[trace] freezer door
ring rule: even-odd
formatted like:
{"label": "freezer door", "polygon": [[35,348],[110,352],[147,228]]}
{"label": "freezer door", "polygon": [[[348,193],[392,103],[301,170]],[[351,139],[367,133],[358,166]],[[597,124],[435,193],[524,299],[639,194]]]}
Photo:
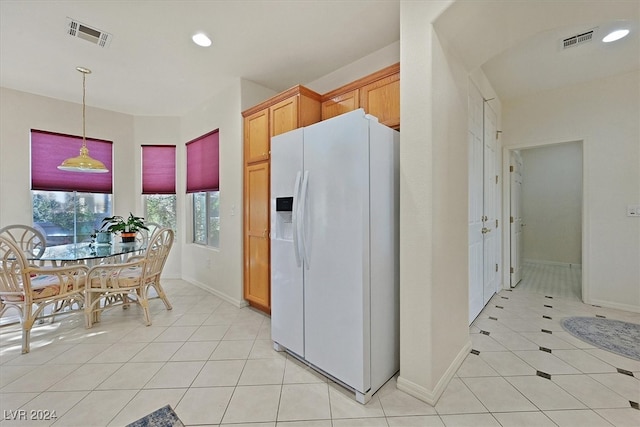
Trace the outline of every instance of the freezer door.
{"label": "freezer door", "polygon": [[369,170],[368,124],[362,109],[304,128],[304,170],[308,172],[307,197],[303,200],[305,216],[303,224],[306,256],[310,262],[305,267],[305,357],[307,361],[356,390],[364,393],[370,388],[369,261]]}
{"label": "freezer door", "polygon": [[[272,340],[299,355],[304,357],[304,334],[303,279],[302,266],[300,254],[296,255],[297,246],[295,240],[297,236],[296,229],[299,196],[296,191],[300,186],[301,182],[303,147],[303,132],[301,128],[293,131],[273,137],[271,141],[271,318]],[[294,200],[289,211],[289,201],[292,196]]]}

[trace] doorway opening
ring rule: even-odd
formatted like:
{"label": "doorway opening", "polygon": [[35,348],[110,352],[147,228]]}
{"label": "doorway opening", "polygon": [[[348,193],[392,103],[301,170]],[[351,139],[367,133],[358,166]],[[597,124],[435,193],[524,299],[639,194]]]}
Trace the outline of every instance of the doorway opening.
{"label": "doorway opening", "polygon": [[567,142],[526,147],[510,148],[507,156],[509,176],[507,198],[509,224],[508,237],[509,255],[508,284],[530,292],[582,301],[583,233],[583,141]]}

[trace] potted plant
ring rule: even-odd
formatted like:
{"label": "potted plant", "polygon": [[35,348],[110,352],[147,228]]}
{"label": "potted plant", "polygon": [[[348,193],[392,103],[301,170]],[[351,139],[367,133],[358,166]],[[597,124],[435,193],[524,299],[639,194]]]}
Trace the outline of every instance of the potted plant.
{"label": "potted plant", "polygon": [[112,233],[108,231],[100,229],[94,229],[94,232],[90,235],[96,245],[106,245],[111,244],[111,241]]}
{"label": "potted plant", "polygon": [[135,216],[131,213],[127,219],[121,216],[113,216],[104,218],[101,229],[113,233],[119,232],[123,243],[127,243],[134,242],[136,234],[140,229],[149,230],[144,224],[144,218]]}

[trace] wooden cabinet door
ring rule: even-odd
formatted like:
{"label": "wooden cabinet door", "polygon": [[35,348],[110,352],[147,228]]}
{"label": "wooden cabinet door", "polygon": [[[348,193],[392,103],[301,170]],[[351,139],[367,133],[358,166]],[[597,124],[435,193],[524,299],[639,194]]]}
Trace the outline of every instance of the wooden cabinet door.
{"label": "wooden cabinet door", "polygon": [[289,131],[298,128],[298,95],[288,98],[273,105],[269,108],[270,118],[270,136],[275,136]]}
{"label": "wooden cabinet door", "polygon": [[245,163],[250,163],[269,159],[270,144],[269,125],[269,109],[264,109],[244,118],[244,147]]}
{"label": "wooden cabinet door", "polygon": [[269,161],[248,165],[245,169],[245,233],[244,258],[245,262],[244,271],[244,298],[257,308],[270,314],[270,246],[269,229],[270,219],[269,210],[270,168]]}
{"label": "wooden cabinet door", "polygon": [[355,89],[347,93],[336,96],[322,103],[322,121],[356,109],[359,108],[359,90]]}
{"label": "wooden cabinet door", "polygon": [[399,73],[381,79],[364,86],[360,90],[360,107],[364,108],[366,113],[370,114],[378,118],[379,122],[387,126],[394,128],[399,128],[400,122],[400,82]]}

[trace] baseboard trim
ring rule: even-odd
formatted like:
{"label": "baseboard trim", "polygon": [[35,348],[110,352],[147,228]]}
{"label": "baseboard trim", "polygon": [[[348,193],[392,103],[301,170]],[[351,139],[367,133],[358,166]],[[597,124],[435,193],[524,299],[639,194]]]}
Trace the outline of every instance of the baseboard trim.
{"label": "baseboard trim", "polygon": [[238,308],[242,308],[250,305],[244,300],[240,300],[233,298],[226,294],[218,290],[213,289],[205,284],[194,279],[188,278],[181,279],[184,280],[191,284],[212,294],[233,305]]}
{"label": "baseboard trim", "polygon": [[640,306],[637,306],[626,304],[617,303],[603,300],[593,299],[584,299],[584,304],[595,305],[608,308],[616,309],[636,313],[640,313]]}
{"label": "baseboard trim", "polygon": [[523,262],[526,263],[533,264],[548,265],[561,266],[571,268],[580,268],[583,266],[579,263],[571,263],[561,262],[551,261],[532,259],[524,259]]}
{"label": "baseboard trim", "polygon": [[430,390],[409,380],[405,379],[402,375],[402,366],[397,382],[397,388],[402,391],[425,402],[434,407],[444,391],[470,352],[472,347],[471,341],[468,340],[435,386],[434,390]]}

